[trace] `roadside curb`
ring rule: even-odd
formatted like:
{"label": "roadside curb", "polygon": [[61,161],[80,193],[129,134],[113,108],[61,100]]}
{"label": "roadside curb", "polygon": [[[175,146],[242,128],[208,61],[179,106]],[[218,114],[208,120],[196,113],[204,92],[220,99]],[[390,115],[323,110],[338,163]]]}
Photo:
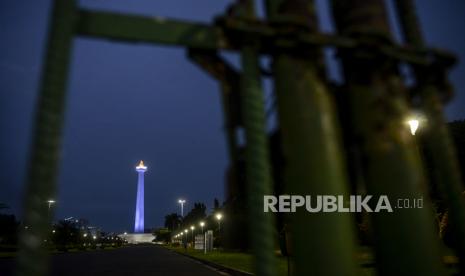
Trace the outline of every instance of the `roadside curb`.
{"label": "roadside curb", "polygon": [[237,276],[249,276],[254,275],[254,274],[244,271],[235,269],[228,267],[215,263],[202,259],[195,257],[191,255],[180,252],[167,248],[169,250],[180,255],[190,258],[203,264],[214,268],[219,271],[224,272],[230,275]]}

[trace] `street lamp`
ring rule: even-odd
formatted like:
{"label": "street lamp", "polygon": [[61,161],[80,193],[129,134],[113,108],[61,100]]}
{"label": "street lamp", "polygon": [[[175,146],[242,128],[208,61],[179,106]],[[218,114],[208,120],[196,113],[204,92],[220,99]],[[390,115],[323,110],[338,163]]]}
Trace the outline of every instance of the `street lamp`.
{"label": "street lamp", "polygon": [[205,222],[201,221],[200,224],[202,231],[202,235],[204,232],[204,230]]}
{"label": "street lamp", "polygon": [[184,234],[185,238],[185,243],[183,244],[187,245],[188,241],[188,229],[186,229],[184,230],[185,236]]}
{"label": "street lamp", "polygon": [[51,199],[47,201],[48,205],[48,206],[49,211],[52,205],[53,204],[57,201]]}
{"label": "street lamp", "polygon": [[192,225],[190,228],[192,232],[192,242],[194,242],[194,233],[195,227]]}
{"label": "street lamp", "polygon": [[49,199],[48,201],[47,199],[48,207],[47,215],[50,221],[51,223],[53,219],[51,217],[51,208],[52,206],[56,201],[52,199]]}
{"label": "street lamp", "polygon": [[411,134],[414,135],[415,135],[416,132],[419,126],[419,120],[417,119],[411,119],[407,121],[408,126],[409,124]]}
{"label": "street lamp", "polygon": [[217,221],[218,219],[219,231],[221,231],[221,224],[222,214],[221,213],[217,213],[216,216]]}
{"label": "street lamp", "polygon": [[183,217],[183,209],[184,203],[187,201],[183,199],[179,199],[178,202],[181,206],[181,217]]}

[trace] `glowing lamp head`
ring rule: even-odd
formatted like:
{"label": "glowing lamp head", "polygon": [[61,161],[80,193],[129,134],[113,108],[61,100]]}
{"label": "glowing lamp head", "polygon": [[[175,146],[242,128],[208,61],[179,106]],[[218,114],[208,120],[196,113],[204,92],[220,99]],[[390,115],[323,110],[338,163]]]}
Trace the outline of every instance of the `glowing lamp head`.
{"label": "glowing lamp head", "polygon": [[193,226],[191,226],[190,229],[193,230],[196,228]]}
{"label": "glowing lamp head", "polygon": [[216,214],[216,218],[217,220],[221,220],[223,216],[221,215],[223,214],[220,213]]}
{"label": "glowing lamp head", "polygon": [[188,233],[188,230],[186,229],[183,231],[186,233]]}
{"label": "glowing lamp head", "polygon": [[143,161],[141,160],[139,164],[138,165],[137,167],[136,165],[136,171],[141,172],[145,172],[147,170],[147,166],[145,166]]}
{"label": "glowing lamp head", "polygon": [[419,120],[415,119],[411,119],[407,121],[408,125],[409,125],[411,134],[414,135],[415,135],[416,132],[419,126]]}
{"label": "glowing lamp head", "polygon": [[187,201],[183,199],[180,199],[179,198],[178,203],[183,204]]}
{"label": "glowing lamp head", "polygon": [[201,227],[204,227],[205,226],[205,222],[201,221],[200,224]]}

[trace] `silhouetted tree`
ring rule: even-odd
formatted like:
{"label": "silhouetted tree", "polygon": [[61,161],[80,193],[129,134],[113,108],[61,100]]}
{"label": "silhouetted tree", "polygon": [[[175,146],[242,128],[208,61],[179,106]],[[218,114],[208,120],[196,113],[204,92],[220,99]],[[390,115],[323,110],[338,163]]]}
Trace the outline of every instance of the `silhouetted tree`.
{"label": "silhouetted tree", "polygon": [[181,223],[181,216],[176,213],[172,213],[165,216],[165,222],[164,224],[166,228],[170,230],[174,230],[180,227]]}
{"label": "silhouetted tree", "polygon": [[[9,214],[2,214],[4,213],[0,214],[0,244],[5,244],[12,245],[16,244],[17,240],[17,235],[18,231],[19,223],[16,219],[15,215]],[[0,210],[9,208],[6,204],[0,203]]]}
{"label": "silhouetted tree", "polygon": [[194,203],[194,207],[190,211],[183,219],[182,224],[183,227],[188,227],[192,225],[197,225],[199,221],[205,218],[206,216],[206,207],[204,203],[196,202],[198,203]]}
{"label": "silhouetted tree", "polygon": [[153,234],[155,235],[155,240],[159,242],[166,242],[166,243],[170,242],[171,238],[171,231],[167,228],[158,228],[160,229],[156,229]]}
{"label": "silhouetted tree", "polygon": [[55,232],[52,235],[52,240],[55,244],[58,250],[67,251],[68,247],[72,247],[80,242],[80,232],[74,223],[66,220],[60,220],[54,227]]}

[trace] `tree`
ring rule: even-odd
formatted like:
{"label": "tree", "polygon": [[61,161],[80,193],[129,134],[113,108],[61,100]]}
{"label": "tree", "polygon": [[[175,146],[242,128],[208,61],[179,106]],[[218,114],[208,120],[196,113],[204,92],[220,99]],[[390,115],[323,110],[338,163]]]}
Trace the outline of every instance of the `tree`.
{"label": "tree", "polygon": [[220,207],[219,201],[216,197],[214,200],[214,209],[213,207],[214,211],[215,211],[219,209]]}
{"label": "tree", "polygon": [[[17,221],[15,216],[11,214],[0,214],[0,244],[7,244],[12,245],[16,244],[17,240],[17,238],[18,228],[20,223]],[[9,208],[6,204],[0,203],[0,210],[3,209],[7,209]]]}
{"label": "tree", "polygon": [[166,228],[172,231],[180,227],[181,223],[181,216],[176,213],[172,213],[165,216],[165,222],[164,224]]}
{"label": "tree", "polygon": [[171,238],[171,232],[169,229],[165,228],[158,228],[160,229],[156,229],[153,234],[155,236],[155,240],[158,242],[163,242],[167,243],[170,242]]}
{"label": "tree", "polygon": [[80,232],[78,228],[75,224],[70,221],[64,220],[60,220],[54,227],[54,231],[52,238],[53,241],[59,250],[66,251],[70,247],[79,243],[80,241]]}
{"label": "tree", "polygon": [[185,227],[191,227],[189,226],[198,224],[198,222],[206,217],[206,207],[204,203],[196,202],[198,203],[194,203],[194,207],[190,211],[184,218],[182,222],[183,229]]}

